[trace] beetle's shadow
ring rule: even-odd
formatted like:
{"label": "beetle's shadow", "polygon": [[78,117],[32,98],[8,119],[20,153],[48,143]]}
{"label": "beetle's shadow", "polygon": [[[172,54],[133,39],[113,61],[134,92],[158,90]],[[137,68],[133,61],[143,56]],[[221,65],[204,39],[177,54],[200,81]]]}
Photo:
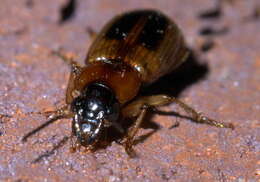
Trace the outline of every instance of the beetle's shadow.
{"label": "beetle's shadow", "polygon": [[[209,72],[209,68],[207,64],[203,62],[203,64],[199,62],[199,58],[191,51],[191,53],[188,59],[180,66],[170,74],[164,76],[154,83],[145,88],[141,91],[141,95],[149,95],[166,94],[171,96],[178,97],[182,91],[206,77],[208,72]],[[139,137],[135,140],[135,143],[139,143],[143,141],[154,133],[159,129],[160,129],[160,125],[156,122],[151,120],[154,114],[173,116],[181,118],[184,118],[192,120],[190,117],[181,115],[173,111],[169,112],[159,111],[152,111],[148,112],[144,119],[145,121],[140,128],[151,129],[153,130],[146,134]],[[114,134],[111,137],[111,141],[117,141],[122,139],[122,135],[118,135],[116,131],[109,131],[108,133]],[[124,121],[124,128],[127,130],[132,125],[135,120],[130,120],[128,121]],[[174,123],[170,128],[171,129],[179,126],[178,123]]]}

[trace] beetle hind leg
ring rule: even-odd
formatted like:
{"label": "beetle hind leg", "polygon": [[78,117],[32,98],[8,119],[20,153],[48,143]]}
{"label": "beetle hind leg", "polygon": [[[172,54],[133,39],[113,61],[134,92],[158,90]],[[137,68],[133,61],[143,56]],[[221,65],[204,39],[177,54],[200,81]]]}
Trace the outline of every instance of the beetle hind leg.
{"label": "beetle hind leg", "polygon": [[202,123],[210,125],[221,128],[229,128],[234,129],[234,125],[231,123],[227,123],[215,120],[210,118],[206,116],[202,113],[197,111],[188,105],[177,99],[173,97],[166,96],[162,96],[166,99],[170,101],[167,102],[171,103],[171,102],[175,103],[185,110],[186,112],[191,114],[192,120],[198,123]]}
{"label": "beetle hind leg", "polygon": [[122,113],[123,117],[128,118],[130,118],[137,117],[137,118],[135,122],[128,132],[125,140],[123,143],[125,147],[126,152],[128,153],[130,157],[134,156],[134,152],[132,148],[132,147],[134,143],[134,136],[136,135],[139,128],[143,120],[148,108],[156,107],[172,103],[176,104],[182,108],[189,114],[191,114],[191,119],[196,122],[199,123],[203,123],[222,128],[229,128],[234,129],[234,125],[230,123],[226,123],[212,119],[198,112],[191,107],[179,100],[173,97],[166,95],[155,95],[153,96],[149,96],[141,97],[132,102],[127,105],[122,109]]}
{"label": "beetle hind leg", "polygon": [[181,101],[173,97],[166,95],[155,95],[153,96],[149,96],[141,97],[135,101],[134,101],[128,105],[123,109],[123,115],[129,117],[138,115],[140,111],[139,111],[141,107],[145,104],[149,106],[150,107],[156,107],[169,104],[174,103],[181,107],[186,112],[191,115],[192,120],[198,123],[203,123],[222,128],[229,128],[234,129],[234,127],[232,123],[226,123],[212,119],[197,111],[188,105]]}

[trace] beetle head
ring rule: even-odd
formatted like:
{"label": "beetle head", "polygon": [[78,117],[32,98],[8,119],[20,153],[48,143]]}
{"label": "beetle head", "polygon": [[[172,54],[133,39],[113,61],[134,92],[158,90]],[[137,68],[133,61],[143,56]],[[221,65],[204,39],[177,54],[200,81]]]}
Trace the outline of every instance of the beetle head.
{"label": "beetle head", "polygon": [[115,97],[115,96],[111,89],[103,84],[97,83],[91,83],[84,89],[78,97],[74,99],[71,105],[73,113],[75,114],[73,119],[72,130],[76,136],[78,141],[81,145],[86,146],[93,145],[98,139],[103,128],[107,126],[107,123],[117,122],[116,121],[119,115],[119,104]]}

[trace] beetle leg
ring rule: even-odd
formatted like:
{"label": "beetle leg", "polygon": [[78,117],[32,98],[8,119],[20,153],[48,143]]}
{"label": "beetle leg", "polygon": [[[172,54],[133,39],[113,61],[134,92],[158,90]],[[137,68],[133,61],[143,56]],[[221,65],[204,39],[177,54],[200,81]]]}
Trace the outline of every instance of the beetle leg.
{"label": "beetle leg", "polygon": [[134,139],[134,137],[136,134],[142,122],[148,108],[151,107],[156,107],[164,105],[171,103],[175,103],[182,108],[188,113],[192,115],[192,120],[199,123],[203,123],[211,125],[222,128],[229,128],[233,129],[235,127],[230,123],[226,123],[214,120],[205,116],[201,113],[198,112],[191,107],[179,100],[173,97],[165,95],[155,95],[153,96],[149,96],[141,97],[132,102],[126,106],[122,109],[122,115],[126,118],[137,117],[137,119],[134,124],[130,129],[127,135],[126,140],[124,143],[126,151],[130,156],[133,156],[133,151],[132,147]]}
{"label": "beetle leg", "polygon": [[71,67],[71,73],[77,75],[81,72],[82,68],[82,66],[81,66],[75,61],[74,61],[72,57],[66,56],[66,55],[64,52],[63,54],[61,50],[56,50],[58,51],[53,51],[52,53],[60,58]]}
{"label": "beetle leg", "polygon": [[136,134],[138,130],[139,129],[142,122],[147,111],[148,106],[144,105],[141,109],[140,113],[134,124],[129,130],[127,134],[126,139],[124,142],[124,146],[126,151],[129,156],[134,157],[135,155],[135,153],[133,149],[132,148],[134,141],[134,137]]}
{"label": "beetle leg", "polygon": [[70,152],[73,153],[77,151],[80,151],[81,146],[76,137],[72,132],[70,139],[70,143],[71,147],[70,148]]}
{"label": "beetle leg", "polygon": [[92,40],[93,40],[97,37],[97,33],[90,27],[87,27],[87,32]]}
{"label": "beetle leg", "polygon": [[229,123],[225,123],[220,121],[217,121],[208,117],[197,111],[188,105],[177,99],[173,97],[166,95],[153,95],[155,96],[151,96],[141,97],[141,98],[134,101],[128,105],[123,109],[123,115],[127,117],[137,116],[136,115],[141,111],[138,111],[143,104],[147,104],[147,105],[155,107],[165,105],[170,103],[174,103],[184,109],[187,113],[191,114],[191,116],[192,120],[199,123],[203,123],[222,128],[229,128],[234,129],[234,128],[233,124]]}
{"label": "beetle leg", "polygon": [[199,123],[203,123],[211,125],[216,127],[225,128],[229,128],[234,129],[234,127],[232,123],[226,123],[212,119],[199,112],[198,112],[194,109],[188,105],[177,99],[176,98],[165,95],[161,95],[158,97],[161,97],[161,102],[164,104],[175,103],[182,108],[188,113],[190,113],[193,120],[194,121]]}

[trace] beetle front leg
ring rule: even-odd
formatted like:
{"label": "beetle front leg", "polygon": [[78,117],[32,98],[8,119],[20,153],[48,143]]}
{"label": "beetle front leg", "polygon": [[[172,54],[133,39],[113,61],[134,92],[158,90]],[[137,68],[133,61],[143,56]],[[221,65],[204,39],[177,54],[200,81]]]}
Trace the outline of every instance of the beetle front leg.
{"label": "beetle front leg", "polygon": [[76,137],[74,133],[72,133],[70,139],[70,146],[71,144],[70,148],[70,152],[73,153],[77,151],[80,151],[81,146]]}

